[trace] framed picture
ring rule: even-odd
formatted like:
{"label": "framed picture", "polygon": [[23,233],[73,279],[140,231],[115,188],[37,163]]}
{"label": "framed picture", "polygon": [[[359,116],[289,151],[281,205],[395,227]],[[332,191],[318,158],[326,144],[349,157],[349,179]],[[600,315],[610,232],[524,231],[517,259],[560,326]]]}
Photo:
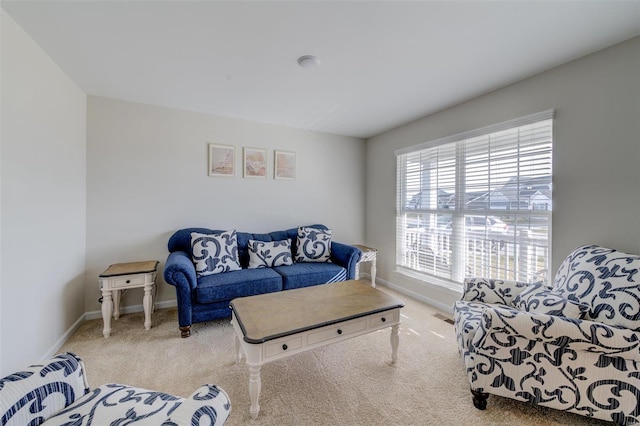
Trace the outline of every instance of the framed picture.
{"label": "framed picture", "polygon": [[244,157],[243,161],[244,175],[245,178],[266,178],[267,172],[266,174],[267,165],[266,150],[254,148],[244,147]]}
{"label": "framed picture", "polygon": [[228,145],[209,144],[209,151],[208,174],[210,176],[218,176],[233,177],[235,174],[235,147]]}
{"label": "framed picture", "polygon": [[296,165],[296,154],[293,152],[275,150],[274,167],[274,179],[284,179],[291,180],[295,179]]}

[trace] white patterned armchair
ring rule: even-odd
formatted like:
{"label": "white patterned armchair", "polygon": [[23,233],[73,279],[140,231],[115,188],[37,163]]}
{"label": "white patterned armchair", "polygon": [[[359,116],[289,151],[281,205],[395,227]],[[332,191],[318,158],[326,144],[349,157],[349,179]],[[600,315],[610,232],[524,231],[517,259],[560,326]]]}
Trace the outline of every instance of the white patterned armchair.
{"label": "white patterned armchair", "polygon": [[463,296],[454,306],[455,331],[470,385],[474,406],[479,409],[486,409],[488,395],[493,394],[623,424],[634,424],[640,422],[640,256],[626,254],[609,248],[591,245],[577,248],[564,260],[556,274],[552,288],[541,284],[477,278],[465,280]]}
{"label": "white patterned armchair", "polygon": [[182,398],[164,393],[118,384],[107,384],[90,391],[88,386],[83,363],[77,356],[71,353],[64,353],[53,358],[40,365],[35,365],[0,379],[0,413],[2,426],[51,425],[81,426],[126,425],[132,424],[154,426],[209,425],[223,425],[229,416],[231,407],[227,394],[221,389],[213,385],[204,385],[199,388],[188,398]]}

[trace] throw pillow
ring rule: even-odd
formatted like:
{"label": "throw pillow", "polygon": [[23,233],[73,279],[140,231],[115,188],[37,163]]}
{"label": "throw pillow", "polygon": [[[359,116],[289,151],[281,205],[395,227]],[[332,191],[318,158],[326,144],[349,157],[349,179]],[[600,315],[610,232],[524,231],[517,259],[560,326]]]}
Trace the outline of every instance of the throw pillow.
{"label": "throw pillow", "polygon": [[253,240],[249,240],[248,244],[249,260],[248,269],[262,268],[268,268],[278,266],[293,265],[293,259],[291,251],[291,239],[268,242]]}
{"label": "throw pillow", "polygon": [[299,227],[297,233],[297,248],[295,262],[325,262],[329,261],[331,253],[331,229],[326,230],[309,227]]}
{"label": "throw pillow", "polygon": [[577,319],[581,319],[589,307],[585,304],[581,304],[575,300],[571,300],[539,283],[534,283],[514,298],[512,304],[518,309],[531,313],[543,314]]}
{"label": "throw pillow", "polygon": [[564,260],[557,272],[554,284],[554,290],[566,297],[569,295],[582,303],[589,305],[589,311],[585,314],[585,319],[604,323],[608,325],[624,327],[640,331],[640,256],[626,253],[610,248],[594,245],[585,245],[577,248]]}
{"label": "throw pillow", "polygon": [[237,232],[233,230],[217,234],[204,234],[193,232],[191,234],[192,256],[196,271],[198,277],[242,269],[241,268],[238,258]]}

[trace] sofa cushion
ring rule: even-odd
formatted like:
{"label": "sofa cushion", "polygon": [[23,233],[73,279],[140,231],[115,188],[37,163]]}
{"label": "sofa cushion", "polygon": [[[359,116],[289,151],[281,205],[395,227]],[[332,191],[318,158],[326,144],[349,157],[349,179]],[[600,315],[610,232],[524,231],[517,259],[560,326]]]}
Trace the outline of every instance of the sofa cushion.
{"label": "sofa cushion", "polygon": [[564,295],[573,295],[578,302],[588,304],[589,309],[585,315],[585,319],[601,322],[609,325],[625,327],[640,331],[640,256],[628,254],[609,248],[593,245],[577,247],[563,262],[556,273],[554,281],[554,289]]}
{"label": "sofa cushion", "polygon": [[293,260],[291,250],[291,242],[290,238],[285,240],[268,242],[263,241],[251,240],[248,242],[249,262],[248,268],[268,268],[276,266],[293,265]]}
{"label": "sofa cushion", "polygon": [[199,278],[198,285],[195,290],[196,303],[209,303],[221,301],[229,301],[237,297],[242,297],[283,290],[281,275],[270,268],[261,268],[259,269],[246,269],[220,274],[211,275]]}
{"label": "sofa cushion", "polygon": [[231,230],[220,233],[210,234],[204,234],[195,232],[191,233],[192,245],[192,259],[195,265],[196,273],[198,277],[233,271],[241,269],[238,257],[238,253],[237,234],[235,230]]}
{"label": "sofa cushion", "polygon": [[588,305],[579,303],[577,300],[571,300],[576,297],[570,294],[564,295],[545,286],[540,283],[536,283],[531,285],[513,299],[512,305],[520,310],[532,313],[560,316],[570,318],[581,319],[589,308]]}
{"label": "sofa cushion", "polygon": [[329,261],[331,253],[331,235],[332,233],[330,229],[323,229],[308,227],[298,227],[297,240],[296,262],[325,262]]}
{"label": "sofa cushion", "polygon": [[285,290],[341,281],[346,280],[346,269],[336,264],[330,263],[295,263],[294,265],[275,267],[272,269],[282,276],[282,282],[283,290]]}

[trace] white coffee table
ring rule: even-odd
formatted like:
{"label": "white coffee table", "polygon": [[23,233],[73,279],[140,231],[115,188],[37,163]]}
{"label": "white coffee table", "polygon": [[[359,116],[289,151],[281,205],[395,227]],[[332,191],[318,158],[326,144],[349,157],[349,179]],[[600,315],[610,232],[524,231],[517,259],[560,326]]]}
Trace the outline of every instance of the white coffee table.
{"label": "white coffee table", "polygon": [[385,328],[391,327],[391,355],[392,363],[396,363],[399,340],[400,309],[404,306],[403,302],[361,281],[353,280],[336,283],[233,299],[231,303],[232,315],[231,322],[235,330],[235,346],[237,361],[241,361],[243,351],[250,371],[249,390],[251,400],[250,413],[255,420],[261,408],[258,402],[261,389],[261,380],[260,373],[262,364]]}

